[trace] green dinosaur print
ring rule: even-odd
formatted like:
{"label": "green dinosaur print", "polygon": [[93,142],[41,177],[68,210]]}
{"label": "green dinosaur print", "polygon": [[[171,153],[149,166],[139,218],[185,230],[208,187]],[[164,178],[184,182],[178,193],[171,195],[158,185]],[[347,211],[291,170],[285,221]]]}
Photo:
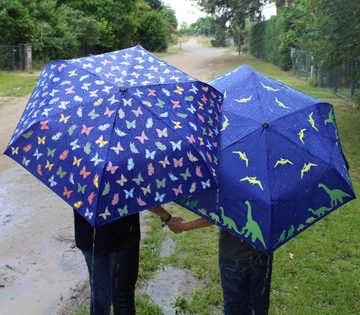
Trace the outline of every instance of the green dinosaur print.
{"label": "green dinosaur print", "polygon": [[199,211],[198,212],[203,215],[206,216],[208,216],[207,212],[205,208],[201,208],[197,210]]}
{"label": "green dinosaur print", "polygon": [[252,215],[252,210],[251,205],[249,201],[246,201],[245,203],[247,207],[247,221],[246,225],[242,228],[241,234],[245,233],[245,237],[248,237],[251,233],[251,239],[254,244],[256,240],[257,239],[261,242],[265,249],[266,247],[265,242],[260,228],[256,221],[253,220]]}
{"label": "green dinosaur print", "polygon": [[294,225],[291,225],[288,231],[287,238],[288,239],[294,235],[295,230]]}
{"label": "green dinosaur print", "polygon": [[209,214],[211,219],[216,222],[219,223],[220,223],[220,220],[218,215],[212,212]]}
{"label": "green dinosaur print", "polygon": [[307,217],[306,224],[310,224],[316,221],[317,220],[313,217],[309,217],[308,219]]}
{"label": "green dinosaur print", "polygon": [[320,183],[319,182],[318,187],[324,189],[326,193],[330,196],[331,201],[330,203],[332,208],[338,205],[338,203],[342,204],[343,202],[343,198],[347,197],[351,197],[350,195],[339,189],[330,189],[324,184]]}
{"label": "green dinosaur print", "polygon": [[273,246],[277,246],[279,244],[284,242],[286,238],[286,232],[288,231],[284,230],[283,230],[279,237],[278,242]]}
{"label": "green dinosaur print", "polygon": [[297,229],[298,232],[304,229],[305,227],[305,225],[301,224],[300,224]]}
{"label": "green dinosaur print", "polygon": [[315,214],[317,218],[319,218],[324,215],[327,211],[331,210],[333,208],[321,207],[316,210],[311,209],[313,208],[309,208],[308,211],[312,213],[314,216]]}
{"label": "green dinosaur print", "polygon": [[238,230],[236,225],[234,221],[230,218],[226,216],[225,216],[224,212],[224,208],[220,206],[221,218],[223,221],[223,225],[233,230],[239,234],[240,234],[240,231]]}

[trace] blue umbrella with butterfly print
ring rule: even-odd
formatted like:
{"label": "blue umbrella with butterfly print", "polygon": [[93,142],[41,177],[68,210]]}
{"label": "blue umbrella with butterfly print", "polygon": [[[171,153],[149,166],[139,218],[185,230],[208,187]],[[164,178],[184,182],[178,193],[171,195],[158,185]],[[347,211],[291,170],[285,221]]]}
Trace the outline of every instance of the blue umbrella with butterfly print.
{"label": "blue umbrella with butterfly print", "polygon": [[216,179],[220,110],[222,95],[212,87],[191,77],[154,56],[140,46],[105,54],[70,60],[55,61],[45,67],[5,152],[61,197],[95,227],[142,210],[177,199],[189,194],[216,187]]}
{"label": "blue umbrella with butterfly print", "polygon": [[225,95],[222,107],[222,123],[220,141],[219,168],[219,189],[205,192],[183,198],[179,203],[261,250],[270,253],[339,207],[355,198],[348,172],[348,166],[342,150],[337,130],[333,107],[328,104],[295,90],[256,71],[247,66],[242,66],[210,83]]}

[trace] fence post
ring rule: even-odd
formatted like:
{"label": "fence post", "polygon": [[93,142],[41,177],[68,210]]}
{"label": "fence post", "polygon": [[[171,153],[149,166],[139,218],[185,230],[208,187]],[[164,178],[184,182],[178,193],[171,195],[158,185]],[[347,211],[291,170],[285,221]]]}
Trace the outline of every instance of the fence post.
{"label": "fence post", "polygon": [[31,70],[32,66],[32,45],[28,43],[26,44],[22,44],[22,53],[21,57],[22,61],[21,64],[22,70],[27,71]]}

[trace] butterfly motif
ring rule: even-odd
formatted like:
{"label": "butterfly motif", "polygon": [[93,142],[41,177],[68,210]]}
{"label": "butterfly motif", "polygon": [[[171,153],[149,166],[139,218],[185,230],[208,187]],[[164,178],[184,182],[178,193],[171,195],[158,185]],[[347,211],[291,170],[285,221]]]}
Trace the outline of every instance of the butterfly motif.
{"label": "butterfly motif", "polygon": [[56,134],[52,136],[52,140],[54,141],[58,141],[62,135],[64,133],[60,132],[57,132]]}
{"label": "butterfly motif", "polygon": [[198,129],[196,125],[197,124],[192,123],[194,122],[189,122],[189,124],[196,132]]}
{"label": "butterfly motif", "polygon": [[93,192],[91,192],[88,197],[88,202],[91,206],[93,201],[93,200],[95,196],[95,193]]}
{"label": "butterfly motif", "polygon": [[166,182],[166,178],[164,178],[161,180],[156,179],[157,190],[158,189],[159,189],[163,187],[164,188],[165,188]]}
{"label": "butterfly motif", "polygon": [[[11,147],[12,153],[12,155],[18,155],[18,153],[19,147],[13,148],[15,147]],[[36,151],[37,152],[38,152],[37,148]],[[41,153],[39,157],[42,155]],[[35,154],[34,155],[35,157]]]}
{"label": "butterfly motif", "polygon": [[100,163],[104,161],[104,160],[99,158],[98,153],[96,153],[94,157],[89,161],[94,162],[94,166],[96,166]]}
{"label": "butterfly motif", "polygon": [[87,126],[83,124],[82,127],[82,129],[81,134],[85,134],[85,135],[89,136],[89,135],[91,131],[94,127],[93,126],[89,127],[87,127]]}
{"label": "butterfly motif", "polygon": [[193,85],[195,84],[192,84],[192,88],[188,91],[194,92],[192,93],[197,94],[198,90],[199,89],[195,86]]}
{"label": "butterfly motif", "polygon": [[156,96],[156,90],[152,89],[149,89],[148,87],[149,94],[148,92],[148,96]]}
{"label": "butterfly motif", "polygon": [[126,120],[125,122],[126,122],[127,129],[131,129],[131,128],[135,129],[136,127],[136,120],[131,121],[131,122]]}
{"label": "butterfly motif", "polygon": [[43,174],[42,172],[42,168],[41,164],[38,164],[37,169],[37,174],[40,176],[44,175]]}
{"label": "butterfly motif", "polygon": [[174,124],[174,129],[182,129],[181,122],[182,121],[173,121],[172,119],[172,123]]}
{"label": "butterfly motif", "polygon": [[93,185],[97,188],[99,187],[99,174],[95,174],[94,177],[93,181]]}
{"label": "butterfly motif", "polygon": [[171,173],[168,174],[170,179],[173,181],[177,181],[178,179],[178,177],[177,177]]}
{"label": "butterfly motif", "polygon": [[68,190],[66,186],[64,186],[63,196],[67,198],[68,200],[70,197],[72,192],[73,192],[72,190]]}
{"label": "butterfly motif", "polygon": [[72,173],[70,173],[69,178],[69,182],[73,184],[74,185],[75,184],[74,179],[74,174]]}
{"label": "butterfly motif", "polygon": [[105,124],[101,125],[97,128],[101,131],[105,131],[110,127],[112,126],[108,123]]}
{"label": "butterfly motif", "polygon": [[180,167],[184,166],[183,165],[183,157],[182,157],[179,159],[173,158],[173,163],[175,168]]}
{"label": "butterfly motif", "polygon": [[190,176],[191,178],[191,175],[189,171],[189,168],[187,168],[185,172],[186,173],[181,173],[180,175],[184,178],[185,182]]}
{"label": "butterfly motif", "polygon": [[173,105],[173,109],[180,108],[181,108],[180,101],[171,100],[171,102]]}
{"label": "butterfly motif", "polygon": [[73,126],[69,127],[68,132],[69,135],[71,136],[77,127],[76,125],[71,125]]}
{"label": "butterfly motif", "polygon": [[73,156],[73,164],[74,166],[77,165],[75,166],[80,167],[80,164],[83,159],[84,158],[79,158],[79,159],[75,156]]}
{"label": "butterfly motif", "polygon": [[196,166],[196,176],[199,177],[203,177],[202,171],[201,170],[201,166]]}
{"label": "butterfly motif", "polygon": [[132,104],[132,98],[128,99],[122,98],[124,107],[129,106],[131,107],[132,106],[131,102]]}
{"label": "butterfly motif", "polygon": [[101,148],[107,144],[108,142],[109,141],[105,141],[103,137],[103,135],[102,135],[94,142],[99,145],[100,149]]}
{"label": "butterfly motif", "polygon": [[49,120],[43,120],[45,121],[40,121],[40,130],[49,130],[48,121]]}
{"label": "butterfly motif", "polygon": [[117,209],[119,213],[120,216],[123,216],[128,214],[128,211],[127,206],[126,204],[123,208],[119,208]]}
{"label": "butterfly motif", "polygon": [[141,175],[141,173],[139,173],[137,177],[132,179],[132,181],[133,181],[139,186],[141,182],[144,182],[144,180]]}
{"label": "butterfly motif", "polygon": [[143,145],[146,140],[150,140],[149,139],[146,135],[144,131],[142,131],[141,136],[136,136],[135,138],[141,142]]}
{"label": "butterfly motif", "polygon": [[165,94],[165,95],[169,97],[171,93],[171,92],[164,88],[163,87],[161,91]]}
{"label": "butterfly motif", "polygon": [[91,142],[87,142],[85,146],[84,147],[84,151],[88,156],[90,154],[91,150]]}
{"label": "butterfly motif", "polygon": [[197,187],[196,182],[193,182],[191,185],[189,192],[192,193],[194,193],[195,192]]}
{"label": "butterfly motif", "polygon": [[93,110],[88,113],[88,115],[91,119],[92,120],[93,120],[99,117],[100,115],[101,114],[97,114],[94,108]]}
{"label": "butterfly motif", "polygon": [[58,169],[56,174],[59,175],[59,176],[62,180],[67,173],[66,171],[63,171],[61,165]]}
{"label": "butterfly motif", "polygon": [[85,216],[86,217],[90,220],[92,219],[94,213],[89,211],[88,207],[87,209],[86,207]]}
{"label": "butterfly motif", "polygon": [[149,193],[151,193],[151,184],[149,184],[145,187],[141,187],[141,189],[143,192],[144,196],[145,196]]}
{"label": "butterfly motif", "polygon": [[193,115],[196,111],[196,109],[191,103],[190,107],[187,108],[187,110],[191,112]]}
{"label": "butterfly motif", "polygon": [[164,151],[167,149],[166,145],[162,144],[162,143],[158,141],[156,142],[155,143],[155,144],[159,150]]}
{"label": "butterfly motif", "polygon": [[188,136],[186,136],[187,140],[191,143],[192,143],[192,144],[196,142],[196,141],[193,134],[192,133],[190,137]]}
{"label": "butterfly motif", "polygon": [[106,171],[110,171],[112,175],[114,175],[119,167],[120,166],[117,166],[113,165],[111,161],[109,161],[107,166]]}
{"label": "butterfly motif", "polygon": [[79,209],[83,204],[83,202],[82,201],[79,201],[75,202],[73,206],[75,209]]}
{"label": "butterfly motif", "polygon": [[180,95],[182,95],[184,90],[183,88],[177,85],[176,86],[176,90],[175,88],[174,92]]}
{"label": "butterfly motif", "polygon": [[127,181],[128,181],[126,177],[122,174],[121,175],[120,179],[115,182],[121,186],[124,186]]}
{"label": "butterfly motif", "polygon": [[126,133],[117,128],[115,128],[115,132],[119,137],[123,137],[127,135]]}
{"label": "butterfly motif", "polygon": [[188,158],[191,162],[195,162],[199,160],[198,159],[197,157],[193,155],[191,151],[188,151],[187,154]]}
{"label": "butterfly motif", "polygon": [[179,142],[170,141],[170,142],[172,145],[172,147],[173,151],[177,150],[181,151],[181,146],[182,140],[177,141]]}
{"label": "butterfly motif", "polygon": [[[36,160],[40,160],[39,159],[43,154],[38,151],[38,149],[36,149],[35,153],[32,155],[36,157]],[[18,154],[18,152],[15,153]],[[18,147],[17,148],[18,150]]]}
{"label": "butterfly motif", "polygon": [[113,206],[117,205],[119,201],[119,194],[117,193],[115,193],[112,199],[112,202],[111,202]]}
{"label": "butterfly motif", "polygon": [[124,190],[125,195],[125,199],[132,198],[133,198],[133,196],[134,188],[133,188],[130,190],[129,191],[124,189],[123,192]]}
{"label": "butterfly motif", "polygon": [[153,120],[150,116],[150,118],[148,118],[146,124],[146,128],[150,129],[151,128],[153,127]]}
{"label": "butterfly motif", "polygon": [[163,194],[158,194],[160,193],[156,191],[155,200],[157,202],[162,203],[166,194],[165,193]]}
{"label": "butterfly motif", "polygon": [[57,182],[55,182],[54,177],[54,175],[52,175],[48,180],[51,188],[52,187],[53,187],[57,185]]}
{"label": "butterfly motif", "polygon": [[168,112],[163,112],[165,113],[161,113],[160,116],[160,117],[165,118],[169,117],[168,116]]}
{"label": "butterfly motif", "polygon": [[78,145],[78,139],[75,139],[75,140],[70,143],[70,144],[72,151],[74,151],[79,148],[80,148],[80,145]]}
{"label": "butterfly motif", "polygon": [[117,142],[117,143],[116,147],[111,147],[112,151],[113,149],[117,155],[121,152],[119,151],[124,151],[123,147],[121,146],[120,142]]}
{"label": "butterfly motif", "polygon": [[123,109],[121,108],[119,109],[118,110],[118,115],[120,119],[126,118],[125,117],[125,113]]}
{"label": "butterfly motif", "polygon": [[23,147],[23,151],[27,153],[28,152],[29,152],[32,147],[32,145],[31,144],[27,144],[27,145]]}
{"label": "butterfly motif", "polygon": [[[54,165],[55,164],[51,164],[47,159],[46,163],[45,168],[49,170],[50,172],[51,170]],[[24,165],[29,166],[27,164]]]}
{"label": "butterfly motif", "polygon": [[85,190],[87,186],[86,184],[84,185],[80,185],[80,183],[77,183],[77,187],[78,187],[77,191],[78,193],[82,192],[80,193],[85,194]]}
{"label": "butterfly motif", "polygon": [[159,99],[157,99],[157,103],[155,105],[161,108],[163,108],[165,104],[165,102]]}
{"label": "butterfly motif", "polygon": [[76,113],[78,117],[82,117],[83,116],[82,113],[83,107],[80,107],[78,108]]}
{"label": "butterfly motif", "polygon": [[86,166],[83,166],[80,172],[80,175],[84,178],[82,179],[86,179],[91,173],[91,172],[86,170]]}
{"label": "butterfly motif", "polygon": [[106,181],[105,186],[103,190],[102,195],[103,196],[107,195],[110,191],[110,184],[111,183],[107,182]]}
{"label": "butterfly motif", "polygon": [[147,149],[145,149],[145,158],[148,159],[154,160],[156,152],[155,150],[153,151],[151,151]]}
{"label": "butterfly motif", "polygon": [[143,113],[140,106],[135,110],[131,110],[137,118],[138,117],[141,115],[143,115]]}
{"label": "butterfly motif", "polygon": [[134,169],[135,164],[134,163],[133,158],[129,158],[127,162],[127,167],[128,171],[132,171],[130,170]]}
{"label": "butterfly motif", "polygon": [[99,216],[101,216],[105,221],[109,215],[110,217],[111,215],[111,214],[108,209],[108,207],[106,207],[103,213],[100,213]]}
{"label": "butterfly motif", "polygon": [[162,168],[166,168],[167,165],[170,165],[170,163],[168,159],[168,156],[165,156],[164,160],[160,160],[159,163],[164,167]]}
{"label": "butterfly motif", "polygon": [[[103,102],[103,98],[99,98],[99,99],[95,101],[93,105],[96,106],[100,106]],[[98,116],[100,116],[99,114]]]}
{"label": "butterfly motif", "polygon": [[70,118],[72,116],[68,115],[70,116],[64,116],[63,112],[62,114],[61,112],[61,118],[60,116],[59,122],[64,122],[64,124],[66,124]]}
{"label": "butterfly motif", "polygon": [[179,188],[172,188],[173,192],[174,190],[175,196],[179,196],[178,195],[183,193],[182,190],[182,184],[181,184],[177,187]]}
{"label": "butterfly motif", "polygon": [[152,163],[149,163],[147,166],[148,172],[148,176],[152,176],[154,174],[155,170],[155,169]]}
{"label": "butterfly motif", "polygon": [[110,118],[111,117],[114,112],[115,114],[115,110],[110,110],[107,106],[104,112],[104,115]]}
{"label": "butterfly motif", "polygon": [[130,144],[130,151],[135,154],[138,154],[139,152],[134,143],[132,141]]}
{"label": "butterfly motif", "polygon": [[136,199],[139,206],[141,206],[141,207],[146,205],[148,204],[144,201],[143,201],[141,197],[137,197]]}
{"label": "butterfly motif", "polygon": [[204,182],[205,181],[201,181],[202,187],[203,189],[210,188],[210,179],[208,179],[208,180]]}
{"label": "butterfly motif", "polygon": [[47,156],[50,157],[54,157],[54,156],[56,149],[56,148],[53,149],[47,148]]}
{"label": "butterfly motif", "polygon": [[33,131],[31,130],[26,133],[23,133],[22,136],[23,137],[26,139],[29,139],[33,133]]}
{"label": "butterfly motif", "polygon": [[162,130],[156,128],[156,131],[159,138],[166,137],[168,137],[168,132],[167,128],[165,128]]}

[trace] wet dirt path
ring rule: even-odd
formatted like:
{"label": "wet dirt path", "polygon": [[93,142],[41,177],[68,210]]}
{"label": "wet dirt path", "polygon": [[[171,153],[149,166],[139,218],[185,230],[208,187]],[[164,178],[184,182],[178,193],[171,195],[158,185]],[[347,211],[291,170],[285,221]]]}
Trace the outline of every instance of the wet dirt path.
{"label": "wet dirt path", "polygon": [[[70,207],[20,166],[4,155],[0,155],[0,315],[45,315],[58,313],[61,308],[76,290],[87,278],[86,268],[81,253],[74,247],[73,236],[73,219]],[[193,76],[205,81],[209,80],[212,70],[208,66],[214,58],[222,55],[227,50],[223,49],[204,48],[197,44],[193,38],[186,43],[181,44],[184,52],[164,57],[166,61]],[[0,152],[3,153],[27,102],[29,96],[18,98],[0,98]]]}

